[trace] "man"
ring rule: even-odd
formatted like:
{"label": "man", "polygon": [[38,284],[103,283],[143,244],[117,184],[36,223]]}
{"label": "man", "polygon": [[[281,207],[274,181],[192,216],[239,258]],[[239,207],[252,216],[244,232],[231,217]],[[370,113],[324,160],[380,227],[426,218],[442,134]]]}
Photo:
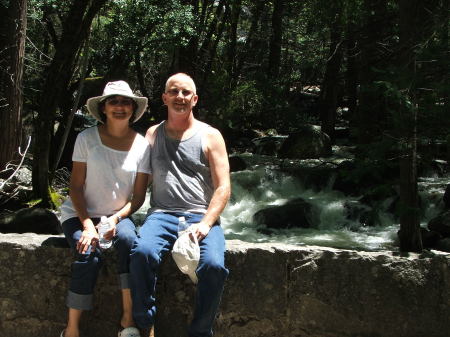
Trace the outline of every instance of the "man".
{"label": "man", "polygon": [[151,177],[152,181],[151,208],[132,250],[130,266],[134,318],[137,325],[144,329],[150,328],[153,324],[156,311],[154,294],[158,268],[163,256],[170,251],[177,238],[177,233],[179,218],[184,216],[188,223],[192,224],[190,228],[197,237],[200,245],[200,259],[196,272],[198,280],[194,313],[188,332],[188,337],[212,337],[212,327],[219,304],[225,280],[228,274],[224,264],[225,241],[219,218],[230,196],[229,164],[224,139],[219,131],[194,118],[193,109],[198,100],[195,83],[187,74],[179,73],[168,78],[162,98],[168,109],[168,116],[167,120],[150,128],[146,136],[151,146]]}

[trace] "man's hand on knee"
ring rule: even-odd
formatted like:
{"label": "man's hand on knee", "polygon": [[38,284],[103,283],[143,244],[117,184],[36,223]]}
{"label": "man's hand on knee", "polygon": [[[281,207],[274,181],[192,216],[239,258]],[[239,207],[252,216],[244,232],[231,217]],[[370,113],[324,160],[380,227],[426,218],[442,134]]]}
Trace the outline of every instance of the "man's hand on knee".
{"label": "man's hand on knee", "polygon": [[193,233],[193,234],[197,236],[198,241],[200,241],[207,236],[211,228],[210,226],[204,223],[200,222],[199,223],[193,224],[192,224],[190,229]]}

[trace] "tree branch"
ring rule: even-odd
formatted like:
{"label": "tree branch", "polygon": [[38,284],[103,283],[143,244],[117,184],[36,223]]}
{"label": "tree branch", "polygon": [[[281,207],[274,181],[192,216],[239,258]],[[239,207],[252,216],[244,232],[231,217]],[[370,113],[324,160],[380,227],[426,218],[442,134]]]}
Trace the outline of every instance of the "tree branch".
{"label": "tree branch", "polygon": [[[28,143],[24,153],[22,155],[21,150],[19,146],[19,154],[22,158],[19,164],[16,168],[14,172],[12,173],[10,177],[8,177],[5,181],[0,184],[0,190],[4,189],[3,188],[9,180],[13,179],[12,178],[18,171],[22,165],[31,142],[31,136],[29,136],[28,139]],[[9,163],[6,167],[6,168],[4,171],[8,170]]]}

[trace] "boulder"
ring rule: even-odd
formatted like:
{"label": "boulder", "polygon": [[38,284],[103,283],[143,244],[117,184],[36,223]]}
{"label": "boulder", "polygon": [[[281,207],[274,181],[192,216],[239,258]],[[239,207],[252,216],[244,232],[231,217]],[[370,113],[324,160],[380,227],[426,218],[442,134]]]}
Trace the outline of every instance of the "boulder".
{"label": "boulder", "polygon": [[429,229],[438,233],[444,237],[450,237],[450,211],[445,211],[429,221],[428,226]]}
{"label": "boulder", "polygon": [[346,126],[347,127],[335,127],[334,133],[334,137],[337,141],[339,139],[344,140],[347,142],[351,137],[350,128]]}
{"label": "boulder", "polygon": [[287,139],[283,143],[279,151],[279,158],[300,159],[310,159],[330,156],[332,152],[331,142],[329,136],[322,132],[319,126],[311,125],[303,125],[294,133],[289,134]]}
{"label": "boulder", "polygon": [[[236,153],[253,152],[254,145],[251,140],[256,137],[260,137],[252,130],[243,129],[237,128],[233,128],[226,124],[219,128],[225,140],[227,147],[228,153]],[[215,123],[216,125],[220,123]]]}
{"label": "boulder", "polygon": [[230,156],[229,158],[230,172],[234,172],[241,171],[247,169],[247,165],[243,159],[238,156]]}
{"label": "boulder", "polygon": [[368,206],[355,201],[346,201],[344,204],[346,218],[353,221],[358,222],[362,225],[367,226],[375,226],[381,224],[380,219],[378,214],[378,210]]}
{"label": "boulder", "polygon": [[313,166],[303,166],[299,167],[295,165],[289,166],[285,165],[285,161],[281,164],[280,171],[296,178],[301,182],[302,186],[306,189],[312,189],[316,191],[320,191],[329,187],[330,181],[333,177],[336,169],[333,164],[320,164]]}
{"label": "boulder", "polygon": [[367,199],[376,200],[381,200],[389,196],[393,196],[397,194],[394,188],[398,182],[398,167],[389,163],[375,162],[377,161],[360,163],[349,160],[345,160],[340,163],[336,170],[336,176],[332,188],[348,195],[357,196],[364,194],[370,194]]}
{"label": "boulder", "polygon": [[0,196],[0,203],[1,207],[0,212],[3,213],[2,210],[14,211],[26,206],[25,202],[31,200],[32,188],[31,184],[32,176],[31,168],[23,164],[15,173],[13,169],[4,170],[2,174],[0,172],[0,185],[2,185]]}
{"label": "boulder", "polygon": [[254,139],[251,141],[255,144],[254,153],[262,155],[275,156],[277,156],[277,154],[282,145],[286,138],[285,136],[271,135],[273,136],[266,136]]}
{"label": "boulder", "polygon": [[434,159],[427,157],[431,154],[429,152],[426,157],[422,157],[418,156],[418,165],[417,169],[418,171],[418,175],[421,176],[444,177],[448,172],[448,165],[447,161],[438,159]]}
{"label": "boulder", "polygon": [[436,243],[434,248],[444,252],[450,252],[450,238],[443,238]]}
{"label": "boulder", "polygon": [[301,198],[297,198],[286,203],[286,204],[279,206],[273,206],[259,210],[254,214],[253,219],[257,224],[266,226],[267,228],[278,229],[283,229],[295,227],[309,228],[313,226],[314,223],[312,219],[312,206],[308,202]]}
{"label": "boulder", "polygon": [[450,210],[450,185],[449,183],[446,187],[445,192],[443,197],[444,209],[449,210]]}
{"label": "boulder", "polygon": [[18,171],[14,177],[15,178],[13,178],[16,184],[20,184],[26,186],[31,186],[32,177],[32,173],[31,168],[24,166],[22,166]]}
{"label": "boulder", "polygon": [[438,243],[442,238],[442,236],[438,233],[434,231],[431,231],[421,227],[421,229],[420,227],[421,233],[422,243],[424,248],[436,248],[436,247]]}
{"label": "boulder", "polygon": [[61,225],[56,215],[47,209],[39,208],[24,208],[12,213],[4,215],[0,218],[0,233],[24,233],[31,232],[39,234],[58,234],[62,233]]}

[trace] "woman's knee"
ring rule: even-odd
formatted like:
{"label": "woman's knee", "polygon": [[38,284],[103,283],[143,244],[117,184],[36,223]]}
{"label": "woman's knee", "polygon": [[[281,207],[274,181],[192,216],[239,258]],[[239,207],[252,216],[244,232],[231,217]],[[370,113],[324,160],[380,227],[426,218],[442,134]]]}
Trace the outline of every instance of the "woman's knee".
{"label": "woman's knee", "polygon": [[94,275],[98,273],[98,271],[101,267],[103,262],[101,256],[98,254],[81,254],[77,253],[77,259],[72,264],[72,269],[73,273],[78,274],[85,275],[86,273]]}
{"label": "woman's knee", "polygon": [[76,249],[76,245],[82,234],[82,225],[79,219],[77,218],[70,218],[62,223],[62,229],[66,239],[69,244],[70,247],[75,250]]}

